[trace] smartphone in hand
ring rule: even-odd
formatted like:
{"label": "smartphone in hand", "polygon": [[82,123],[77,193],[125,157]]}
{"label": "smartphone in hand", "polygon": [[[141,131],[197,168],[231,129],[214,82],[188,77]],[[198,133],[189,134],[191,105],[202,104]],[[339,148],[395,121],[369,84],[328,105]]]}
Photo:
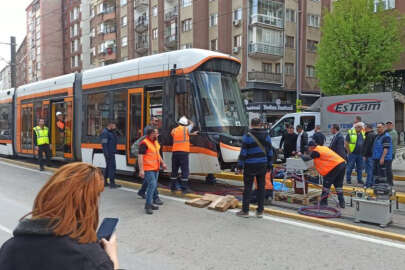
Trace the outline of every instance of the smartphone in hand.
{"label": "smartphone in hand", "polygon": [[119,220],[118,218],[104,218],[97,232],[97,236],[98,240],[105,239],[109,241],[116,228],[117,224]]}

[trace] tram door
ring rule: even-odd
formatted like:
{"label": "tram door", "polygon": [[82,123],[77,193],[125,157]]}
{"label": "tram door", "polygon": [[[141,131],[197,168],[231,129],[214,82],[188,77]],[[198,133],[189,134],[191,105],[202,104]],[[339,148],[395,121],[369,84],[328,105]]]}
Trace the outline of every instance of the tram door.
{"label": "tram door", "polygon": [[57,101],[52,103],[52,108],[50,121],[51,129],[52,156],[59,158],[72,158],[72,133],[73,111],[72,98],[66,98],[61,101]]}
{"label": "tram door", "polygon": [[133,143],[140,138],[143,134],[144,112],[144,88],[137,88],[133,89],[128,89],[128,99],[127,122],[128,120],[127,127],[128,125],[127,134],[127,150],[126,148],[127,155],[127,159],[129,164],[135,164],[135,156],[133,156],[130,150]]}

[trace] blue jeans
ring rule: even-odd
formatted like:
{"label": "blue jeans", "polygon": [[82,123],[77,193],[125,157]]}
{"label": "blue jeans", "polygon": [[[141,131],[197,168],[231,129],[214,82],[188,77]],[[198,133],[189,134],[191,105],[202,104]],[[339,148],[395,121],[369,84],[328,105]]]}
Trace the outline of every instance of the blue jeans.
{"label": "blue jeans", "polygon": [[365,170],[367,175],[366,186],[369,187],[373,186],[374,184],[373,170],[374,168],[374,161],[371,157],[367,157],[365,161]]}
{"label": "blue jeans", "polygon": [[[145,195],[146,193],[147,187],[148,185],[146,180],[144,180],[142,184],[141,188],[138,192],[141,196],[141,194]],[[159,199],[159,193],[157,188],[157,184],[156,187],[156,188],[153,195],[153,201],[154,201],[158,199]],[[157,174],[157,180],[159,176],[159,171]]]}
{"label": "blue jeans", "polygon": [[346,180],[347,182],[351,182],[351,177],[352,171],[356,165],[357,179],[359,183],[363,182],[362,179],[363,162],[363,158],[361,155],[355,154],[349,154],[348,157],[347,167],[346,174]]}
{"label": "blue jeans", "polygon": [[146,196],[146,205],[151,205],[153,201],[153,196],[157,186],[158,171],[145,171],[145,180],[143,180],[147,183]]}

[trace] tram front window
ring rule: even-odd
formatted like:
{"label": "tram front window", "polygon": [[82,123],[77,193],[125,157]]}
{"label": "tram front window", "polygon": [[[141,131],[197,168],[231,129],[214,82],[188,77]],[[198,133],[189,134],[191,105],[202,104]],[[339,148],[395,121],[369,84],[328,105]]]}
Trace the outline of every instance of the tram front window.
{"label": "tram front window", "polygon": [[243,107],[238,84],[235,77],[233,76],[216,72],[209,72],[201,71],[196,73],[196,79],[198,84],[200,99],[205,125],[208,131],[229,133],[234,136],[241,136],[248,125],[245,113]]}

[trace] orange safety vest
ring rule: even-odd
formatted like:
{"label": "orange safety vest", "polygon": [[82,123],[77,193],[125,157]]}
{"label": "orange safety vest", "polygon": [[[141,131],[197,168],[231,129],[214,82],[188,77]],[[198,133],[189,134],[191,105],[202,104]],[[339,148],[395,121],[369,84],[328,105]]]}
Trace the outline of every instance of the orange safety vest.
{"label": "orange safety vest", "polygon": [[319,174],[323,176],[327,175],[330,172],[337,166],[341,163],[346,161],[342,158],[342,157],[326,146],[316,146],[314,150],[320,154],[320,158],[314,158],[314,165]]}
{"label": "orange safety vest", "polygon": [[58,120],[56,123],[57,127],[61,130],[64,130],[65,126],[65,124],[62,120]]}
{"label": "orange safety vest", "polygon": [[171,134],[173,138],[173,143],[172,152],[176,152],[178,151],[185,152],[190,152],[190,141],[188,129],[186,126],[178,126],[172,130]]}
{"label": "orange safety vest", "polygon": [[[271,181],[271,172],[267,172],[265,176],[265,190],[273,190],[273,185]],[[254,182],[256,190],[258,188],[257,183],[257,181],[255,177]]]}
{"label": "orange safety vest", "polygon": [[147,138],[146,138],[141,142],[146,144],[147,148],[146,154],[143,157],[143,163],[144,171],[158,171],[160,168],[160,156],[159,149],[160,151],[160,146],[157,140],[156,139],[154,143]]}

